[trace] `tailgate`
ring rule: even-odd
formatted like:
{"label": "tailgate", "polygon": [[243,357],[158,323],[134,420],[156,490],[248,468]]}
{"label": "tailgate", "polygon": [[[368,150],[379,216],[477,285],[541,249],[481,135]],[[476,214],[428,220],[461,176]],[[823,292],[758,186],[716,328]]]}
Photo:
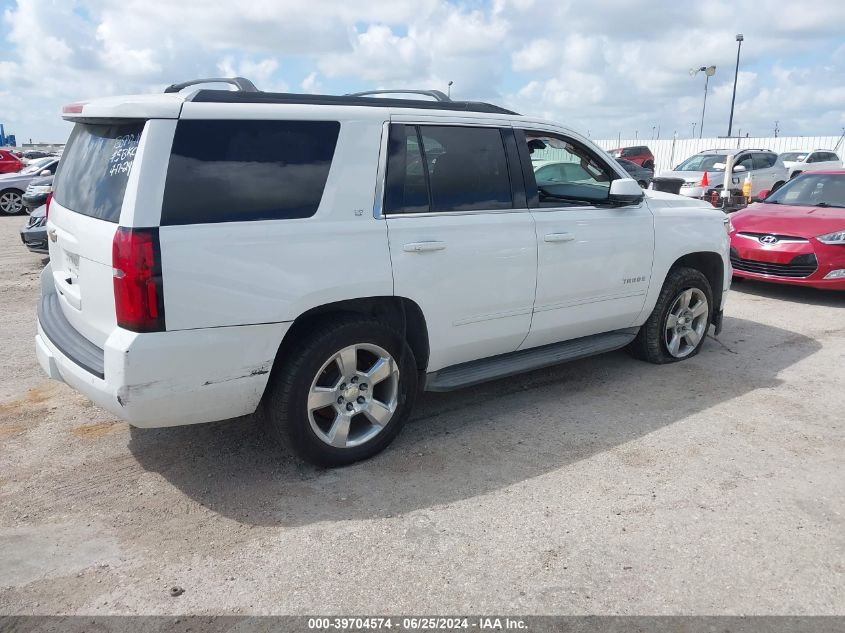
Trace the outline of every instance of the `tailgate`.
{"label": "tailgate", "polygon": [[86,338],[101,348],[116,326],[112,262],[112,242],[117,229],[130,172],[145,125],[144,121],[131,120],[118,122],[77,123],[67,144],[55,178],[54,197],[49,210],[47,229],[52,271],[61,309],[70,324]]}

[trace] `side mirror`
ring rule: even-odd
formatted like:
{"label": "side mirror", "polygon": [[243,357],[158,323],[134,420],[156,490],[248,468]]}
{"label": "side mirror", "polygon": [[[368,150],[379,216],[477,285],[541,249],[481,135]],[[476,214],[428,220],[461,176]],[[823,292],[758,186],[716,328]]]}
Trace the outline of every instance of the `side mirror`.
{"label": "side mirror", "polygon": [[39,175],[43,177],[49,176],[53,175],[52,174],[51,170],[47,169],[43,170],[42,170]]}
{"label": "side mirror", "polygon": [[745,172],[747,168],[743,165],[735,165],[733,168],[733,172]]}
{"label": "side mirror", "polygon": [[763,189],[757,194],[757,198],[760,202],[764,200],[768,197],[771,192],[767,189]]}
{"label": "side mirror", "polygon": [[644,197],[643,189],[640,186],[637,181],[631,178],[619,178],[611,182],[609,193],[609,203],[619,206],[625,206],[639,204]]}

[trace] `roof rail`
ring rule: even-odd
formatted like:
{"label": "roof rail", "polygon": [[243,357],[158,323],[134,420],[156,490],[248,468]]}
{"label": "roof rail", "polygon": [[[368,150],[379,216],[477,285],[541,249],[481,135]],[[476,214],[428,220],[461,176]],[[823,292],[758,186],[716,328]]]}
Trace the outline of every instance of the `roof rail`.
{"label": "roof rail", "polygon": [[359,97],[382,94],[415,94],[429,96],[440,102],[452,102],[451,98],[439,90],[422,90],[401,89],[397,90],[379,90],[365,91],[348,94],[344,96]]}
{"label": "roof rail", "polygon": [[201,89],[187,96],[187,101],[218,103],[257,103],[325,105],[420,109],[477,112],[520,116],[515,112],[489,103],[465,101],[438,101],[415,99],[383,98],[364,96],[275,93],[260,91],[248,92],[213,89]]}
{"label": "roof rail", "polygon": [[164,93],[175,93],[193,85],[209,83],[227,83],[236,86],[240,92],[259,92],[256,86],[248,79],[241,77],[232,77],[230,78],[203,78],[191,80],[184,82],[171,85],[164,89]]}

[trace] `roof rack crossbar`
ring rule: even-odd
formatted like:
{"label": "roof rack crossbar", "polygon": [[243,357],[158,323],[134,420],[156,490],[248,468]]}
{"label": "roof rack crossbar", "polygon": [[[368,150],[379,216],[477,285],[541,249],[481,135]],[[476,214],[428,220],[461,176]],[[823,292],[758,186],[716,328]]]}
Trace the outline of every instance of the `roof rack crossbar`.
{"label": "roof rack crossbar", "polygon": [[240,92],[259,92],[256,86],[248,79],[241,77],[233,77],[229,78],[203,78],[191,80],[184,82],[171,85],[164,89],[164,93],[176,93],[190,86],[199,84],[212,83],[227,83],[236,86]]}
{"label": "roof rack crossbar", "polygon": [[401,89],[397,90],[376,90],[351,93],[344,96],[351,96],[358,97],[382,94],[412,94],[423,95],[433,97],[436,101],[445,102],[452,102],[451,98],[439,90],[422,90]]}

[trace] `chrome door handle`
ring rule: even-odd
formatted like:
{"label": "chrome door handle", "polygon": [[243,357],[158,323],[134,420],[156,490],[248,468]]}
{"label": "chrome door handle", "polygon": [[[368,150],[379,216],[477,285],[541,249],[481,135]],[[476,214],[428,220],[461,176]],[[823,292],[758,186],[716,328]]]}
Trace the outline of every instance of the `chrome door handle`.
{"label": "chrome door handle", "polygon": [[403,249],[406,252],[415,253],[430,252],[444,250],[446,247],[446,243],[441,241],[427,241],[425,242],[417,242],[404,244]]}
{"label": "chrome door handle", "polygon": [[544,238],[544,242],[567,242],[575,240],[575,236],[571,233],[565,232],[563,233],[554,233],[546,234]]}

